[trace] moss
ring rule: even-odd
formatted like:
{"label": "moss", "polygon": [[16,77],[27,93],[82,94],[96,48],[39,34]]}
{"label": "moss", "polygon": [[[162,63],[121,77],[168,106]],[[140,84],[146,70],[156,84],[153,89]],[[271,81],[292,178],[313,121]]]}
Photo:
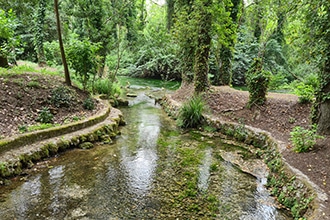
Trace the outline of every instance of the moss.
{"label": "moss", "polygon": [[39,153],[42,151],[38,151],[34,152],[34,153],[30,155],[31,161],[33,163],[34,163],[41,160],[42,159],[42,155]]}
{"label": "moss", "polygon": [[79,146],[80,149],[89,149],[94,147],[94,145],[90,142],[83,142],[85,143],[81,143]]}
{"label": "moss", "polygon": [[92,133],[88,135],[88,141],[91,142],[96,142],[98,140],[98,136],[96,134]]}
{"label": "moss", "polygon": [[99,129],[95,131],[94,134],[95,135],[97,136],[97,140],[101,140],[101,138],[103,135],[102,129]]}
{"label": "moss", "polygon": [[52,143],[49,143],[45,146],[48,148],[49,154],[50,156],[55,155],[58,153],[59,146],[56,144]]}
{"label": "moss", "polygon": [[104,135],[100,138],[104,144],[111,144],[112,142],[112,140],[110,136],[108,135]]}
{"label": "moss", "polygon": [[10,175],[10,173],[8,167],[8,163],[6,162],[1,162],[0,165],[0,173],[1,177],[6,177]]}
{"label": "moss", "polygon": [[104,128],[106,133],[109,134],[112,132],[113,132],[114,129],[113,128],[112,124],[108,125],[105,125]]}
{"label": "moss", "polygon": [[70,141],[66,140],[62,140],[57,143],[58,151],[63,151],[70,148]]}
{"label": "moss", "polygon": [[70,142],[70,145],[73,147],[78,147],[78,146],[80,142],[80,141],[79,137],[75,136],[77,137],[73,137]]}
{"label": "moss", "polygon": [[79,137],[80,143],[84,143],[85,142],[88,140],[88,136],[86,135],[82,135]]}
{"label": "moss", "polygon": [[31,160],[31,159],[30,155],[27,154],[23,154],[19,156],[19,159],[20,163],[23,168],[26,167],[31,167],[33,164]]}

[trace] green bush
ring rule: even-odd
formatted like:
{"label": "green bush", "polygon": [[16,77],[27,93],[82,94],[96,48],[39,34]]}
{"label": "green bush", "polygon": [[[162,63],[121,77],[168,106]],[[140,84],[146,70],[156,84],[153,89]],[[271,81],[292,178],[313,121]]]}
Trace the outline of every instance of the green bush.
{"label": "green bush", "polygon": [[50,66],[57,66],[62,64],[61,55],[59,47],[59,43],[57,41],[53,41],[51,42],[44,42],[43,47],[44,45],[44,50],[47,64]]}
{"label": "green bush", "polygon": [[283,86],[287,85],[288,81],[286,77],[283,73],[278,73],[280,74],[273,75],[270,77],[269,88],[271,90],[275,90],[283,88]]}
{"label": "green bush", "polygon": [[315,91],[313,86],[311,85],[306,84],[302,83],[300,83],[295,87],[294,92],[298,97],[300,103],[309,103],[313,101],[314,97],[314,95]]}
{"label": "green bush", "polygon": [[86,90],[88,82],[92,79],[94,80],[95,75],[97,74],[98,62],[96,54],[100,47],[98,44],[91,43],[88,39],[80,40],[76,34],[71,34],[69,41],[69,45],[67,48],[67,57],[68,63],[73,70],[74,70],[76,75],[83,86],[83,89]]}
{"label": "green bush", "polygon": [[44,107],[39,113],[37,119],[35,120],[41,123],[47,124],[48,123],[52,123],[53,121],[53,115],[50,111],[48,107]]}
{"label": "green bush", "polygon": [[58,108],[61,107],[69,107],[73,105],[76,100],[76,96],[75,92],[68,87],[64,86],[60,86],[52,90],[51,96],[50,100],[52,104]]}
{"label": "green bush", "polygon": [[83,105],[84,109],[91,110],[93,110],[95,108],[95,104],[93,99],[90,97],[86,99],[85,98]]}
{"label": "green bush", "polygon": [[290,139],[292,142],[294,147],[293,149],[294,151],[299,153],[301,152],[305,152],[312,149],[315,144],[316,144],[316,140],[319,139],[323,138],[325,137],[316,134],[317,130],[317,125],[314,125],[310,128],[312,129],[305,129],[299,126],[294,127],[292,132],[290,132],[291,137]]}
{"label": "green bush", "polygon": [[202,100],[201,96],[195,96],[188,101],[189,102],[184,103],[179,112],[177,123],[179,127],[186,128],[195,128],[200,125],[204,122],[204,118],[203,113],[205,109],[205,105],[203,101]]}
{"label": "green bush", "polygon": [[121,88],[119,84],[119,83],[112,82],[111,80],[106,78],[107,79],[99,79],[95,81],[94,86],[94,92],[98,94],[104,94],[110,96],[120,95],[121,93]]}

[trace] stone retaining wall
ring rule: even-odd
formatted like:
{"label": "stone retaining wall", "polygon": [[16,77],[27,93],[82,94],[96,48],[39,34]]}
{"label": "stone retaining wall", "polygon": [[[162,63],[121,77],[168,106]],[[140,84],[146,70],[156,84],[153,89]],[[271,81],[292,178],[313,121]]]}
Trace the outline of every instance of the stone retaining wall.
{"label": "stone retaining wall", "polygon": [[75,148],[82,148],[84,149],[93,147],[93,143],[97,142],[110,143],[112,138],[119,134],[119,126],[124,124],[123,116],[119,110],[111,107],[107,101],[103,100],[104,108],[96,115],[82,121],[44,130],[22,135],[16,136],[9,139],[2,140],[0,146],[0,184],[2,179],[21,174],[24,169],[32,166],[36,162],[48,157],[53,156],[68,149]]}

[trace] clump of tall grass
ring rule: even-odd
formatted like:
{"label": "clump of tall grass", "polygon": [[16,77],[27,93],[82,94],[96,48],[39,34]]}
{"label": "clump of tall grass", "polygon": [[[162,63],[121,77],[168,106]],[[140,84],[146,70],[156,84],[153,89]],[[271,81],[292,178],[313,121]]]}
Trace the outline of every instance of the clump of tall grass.
{"label": "clump of tall grass", "polygon": [[104,94],[110,96],[108,97],[119,96],[121,93],[121,89],[120,84],[116,82],[113,82],[109,79],[105,78],[103,79],[99,79],[94,82],[94,92],[98,94]]}
{"label": "clump of tall grass", "polygon": [[177,123],[178,126],[182,128],[196,128],[201,125],[202,125],[205,120],[203,113],[206,107],[204,102],[203,101],[201,96],[194,96],[189,100],[185,103],[184,103],[179,112]]}

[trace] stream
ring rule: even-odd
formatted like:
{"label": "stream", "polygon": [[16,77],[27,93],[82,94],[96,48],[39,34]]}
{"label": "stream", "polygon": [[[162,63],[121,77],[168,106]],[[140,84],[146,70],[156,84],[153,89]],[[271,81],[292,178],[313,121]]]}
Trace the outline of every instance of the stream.
{"label": "stream", "polygon": [[220,156],[220,152],[228,152],[228,158],[243,150],[238,147],[226,145],[218,138],[209,138],[197,133],[182,132],[176,127],[175,122],[167,116],[159,105],[146,94],[163,91],[153,87],[147,89],[142,86],[131,86],[132,91],[138,96],[129,99],[129,106],[121,108],[127,125],[121,128],[121,135],[117,137],[113,144],[107,145],[97,144],[94,148],[87,150],[76,149],[68,151],[48,160],[39,163],[29,171],[29,175],[14,178],[8,186],[0,186],[0,220],[23,219],[163,219],[201,219],[284,220],[293,219],[277,208],[273,199],[265,188],[266,179],[263,173],[257,178],[244,172]]}

